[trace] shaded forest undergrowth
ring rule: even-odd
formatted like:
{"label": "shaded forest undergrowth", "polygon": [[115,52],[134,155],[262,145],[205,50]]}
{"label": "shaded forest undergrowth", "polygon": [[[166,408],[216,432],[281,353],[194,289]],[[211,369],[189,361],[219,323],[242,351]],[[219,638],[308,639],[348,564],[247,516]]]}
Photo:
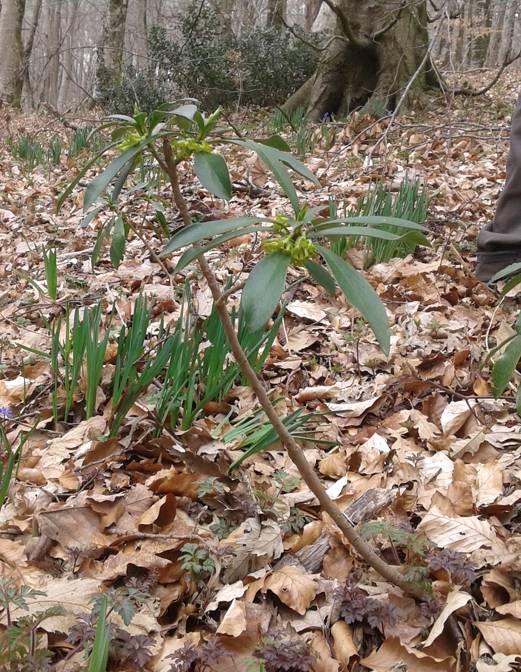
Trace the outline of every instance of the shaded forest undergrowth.
{"label": "shaded forest undergrowth", "polygon": [[[148,170],[142,180],[156,183],[155,196],[145,196],[138,181],[117,206],[131,228],[124,250],[119,220],[102,212],[82,224],[83,182],[57,215],[55,197],[95,148],[95,142],[49,118],[2,116],[0,239],[0,311],[1,329],[0,412],[4,440],[19,451],[0,519],[0,603],[3,609],[0,661],[17,661],[11,669],[84,670],[100,623],[112,622],[109,669],[192,670],[389,670],[402,663],[409,670],[510,670],[521,650],[520,525],[521,430],[510,388],[500,400],[493,397],[487,352],[514,333],[516,297],[503,301],[471,275],[478,228],[491,217],[503,180],[511,102],[517,92],[514,72],[484,98],[431,99],[429,107],[393,122],[355,114],[348,122],[292,130],[287,138],[321,182],[319,190],[302,180],[296,182],[313,206],[351,208],[378,181],[397,191],[403,179],[421,179],[430,195],[427,222],[430,244],[403,258],[373,264],[364,272],[386,306],[391,327],[391,354],[386,357],[354,309],[291,269],[286,302],[267,333],[242,343],[260,365],[278,413],[288,422],[332,497],[390,564],[401,565],[410,580],[430,591],[430,599],[418,603],[368,569],[348,547],[271,434],[251,391],[236,370],[213,312],[209,287],[194,265],[171,275],[176,259],[160,258],[162,232],[179,227],[180,219],[158,174]],[[235,195],[226,203],[209,196],[187,171],[180,187],[199,219],[222,219],[246,213],[274,216],[285,209],[285,200],[259,161],[226,149]],[[208,257],[220,280],[240,280],[259,252],[254,235],[244,234],[211,251]],[[67,341],[67,316],[85,329],[84,356],[70,338],[69,377],[54,366]],[[242,133],[266,135],[274,121],[260,114],[232,120]],[[343,252],[356,268],[368,266],[367,250],[357,245]],[[106,335],[105,348],[89,357],[89,333]],[[179,339],[175,358],[166,349],[168,328]],[[156,376],[161,356],[171,375],[160,384]],[[46,274],[56,248],[56,288]],[[112,246],[98,236],[101,227],[112,228]],[[254,453],[232,472],[228,468],[249,449]],[[126,349],[113,334],[128,325]],[[154,358],[140,356],[154,342]],[[132,346],[141,362],[132,370]],[[4,446],[4,474],[10,468]]]}

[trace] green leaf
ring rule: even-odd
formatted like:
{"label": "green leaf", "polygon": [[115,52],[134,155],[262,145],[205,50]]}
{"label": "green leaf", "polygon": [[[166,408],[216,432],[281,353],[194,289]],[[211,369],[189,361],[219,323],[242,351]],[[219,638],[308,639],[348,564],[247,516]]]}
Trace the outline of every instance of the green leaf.
{"label": "green leaf", "polygon": [[251,147],[271,171],[274,177],[280,185],[291,204],[295,213],[299,211],[299,203],[297,194],[295,188],[287,170],[284,165],[278,159],[273,157],[268,151],[269,148],[258,143],[252,143]]}
{"label": "green leaf", "polygon": [[296,214],[299,210],[298,199],[295,188],[286,168],[289,167],[302,176],[318,185],[319,183],[316,177],[302,162],[295,158],[288,152],[277,149],[269,145],[256,142],[252,140],[233,140],[232,143],[237,144],[255,152],[271,171],[273,175],[284,191]]}
{"label": "green leaf", "polygon": [[231,197],[231,182],[227,166],[225,160],[220,154],[207,152],[195,152],[193,162],[195,174],[203,186],[211,193],[220,198],[227,200]]}
{"label": "green leaf", "polygon": [[323,286],[330,295],[334,296],[336,292],[336,285],[334,280],[332,277],[321,264],[309,260],[305,263],[305,267],[316,282]]}
{"label": "green leaf", "polygon": [[97,175],[90,183],[85,190],[83,208],[86,212],[97,199],[106,189],[112,180],[124,167],[130,161],[146,146],[151,142],[151,138],[147,137],[135,145],[131,146],[110,162],[103,172]]}
{"label": "green leaf", "polygon": [[[501,293],[503,296],[509,292],[515,287],[519,284],[521,284],[521,273],[519,273],[508,279],[503,288]],[[493,282],[495,277],[490,280]]]}
{"label": "green leaf", "polygon": [[241,307],[246,327],[252,331],[263,328],[272,315],[285,287],[285,279],[290,260],[290,257],[282,252],[278,251],[264,257],[252,270],[247,280],[241,296]]}
{"label": "green leaf", "polygon": [[72,192],[87,172],[98,160],[105,153],[114,147],[117,143],[117,141],[106,146],[81,168],[80,171],[73,181],[68,184],[58,197],[56,203],[56,212],[58,212],[66,199]]}
{"label": "green leaf", "polygon": [[346,226],[344,227],[335,227],[320,229],[313,232],[313,238],[325,236],[326,237],[353,236],[362,236],[371,237],[388,240],[399,240],[401,236],[379,229],[375,229],[367,227]]}
{"label": "green leaf", "polygon": [[348,224],[360,224],[368,226],[374,226],[391,225],[400,228],[422,231],[426,231],[426,228],[422,225],[415,222],[395,217],[381,216],[368,216],[357,216],[333,219],[323,223],[322,226],[327,226],[331,224],[339,224],[343,223]]}
{"label": "green leaf", "polygon": [[125,250],[126,238],[127,233],[124,220],[122,216],[118,215],[115,220],[112,236],[110,251],[110,258],[112,263],[115,268],[118,268],[123,258]]}
{"label": "green leaf", "polygon": [[202,240],[208,238],[236,229],[261,224],[263,220],[255,217],[241,217],[222,220],[214,220],[207,222],[198,222],[184,227],[174,234],[161,253],[162,257],[183,247]]}
{"label": "green leaf", "polygon": [[516,411],[519,416],[521,416],[521,384],[518,388],[516,395]]}
{"label": "green leaf", "polygon": [[496,398],[500,396],[506,388],[514,372],[521,357],[521,335],[514,337],[506,347],[502,354],[495,363],[492,370],[492,381]]}
{"label": "green leaf", "polygon": [[287,142],[279,135],[276,134],[264,139],[256,139],[256,142],[269,146],[284,152],[290,152],[291,149]]}
{"label": "green leaf", "polygon": [[112,230],[115,221],[115,217],[112,217],[104,223],[98,232],[93,250],[91,254],[91,266],[93,270],[97,263],[100,254],[101,248],[106,239]]}
{"label": "green leaf", "polygon": [[377,339],[385,353],[389,354],[390,344],[390,332],[385,308],[375,291],[362,275],[335,253],[317,245],[317,250],[326,262],[346,298],[361,314],[369,323]]}
{"label": "green leaf", "polygon": [[494,283],[500,280],[504,279],[509,276],[513,273],[518,273],[521,269],[521,262],[515,262],[504,268],[493,276],[490,280],[491,283]]}
{"label": "green leaf", "polygon": [[227,241],[239,236],[257,231],[262,230],[262,227],[247,227],[234,230],[216,237],[208,244],[202,247],[191,247],[182,254],[175,268],[175,272],[179,272],[185,268],[190,263],[196,259],[200,255],[205,253]]}
{"label": "green leaf", "polygon": [[109,651],[110,639],[109,632],[107,626],[106,614],[107,608],[107,597],[104,595],[98,614],[96,625],[94,643],[89,658],[88,672],[106,672]]}

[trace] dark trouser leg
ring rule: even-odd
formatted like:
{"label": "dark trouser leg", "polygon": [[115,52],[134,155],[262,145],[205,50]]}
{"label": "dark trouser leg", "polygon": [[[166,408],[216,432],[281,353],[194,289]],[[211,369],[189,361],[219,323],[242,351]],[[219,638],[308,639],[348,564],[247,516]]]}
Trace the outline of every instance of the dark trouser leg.
{"label": "dark trouser leg", "polygon": [[512,263],[521,260],[521,95],[520,93],[512,120],[509,154],[507,164],[507,177],[505,185],[497,204],[495,219],[484,227],[480,233],[477,241],[478,255],[476,274],[479,279],[487,281],[498,272]]}

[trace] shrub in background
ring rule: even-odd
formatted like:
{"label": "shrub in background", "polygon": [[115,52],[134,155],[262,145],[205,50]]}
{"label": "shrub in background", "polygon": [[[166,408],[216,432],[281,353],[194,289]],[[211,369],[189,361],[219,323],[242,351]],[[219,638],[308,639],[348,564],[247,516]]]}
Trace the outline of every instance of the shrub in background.
{"label": "shrub in background", "polygon": [[[173,37],[163,27],[153,27],[149,34],[150,67],[140,72],[130,67],[118,81],[113,81],[102,63],[98,69],[98,100],[106,111],[131,114],[136,105],[143,111],[150,112],[171,97],[188,95],[198,99],[205,108],[235,104],[269,106],[283,101],[309,77],[315,69],[317,52],[287,31],[271,28],[256,28],[250,32],[237,35],[230,31],[218,13],[212,8],[198,2],[180,14],[178,33]],[[318,40],[316,35],[306,35],[306,41]]]}

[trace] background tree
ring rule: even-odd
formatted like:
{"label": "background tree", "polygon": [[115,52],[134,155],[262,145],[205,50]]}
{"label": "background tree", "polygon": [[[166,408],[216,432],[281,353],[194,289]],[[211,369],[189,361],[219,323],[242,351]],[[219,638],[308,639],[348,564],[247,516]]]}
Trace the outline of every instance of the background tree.
{"label": "background tree", "polygon": [[22,27],[25,8],[25,0],[2,0],[0,12],[0,99],[16,107],[20,107],[21,103],[24,74],[23,68],[24,62],[24,57],[22,37]]}
{"label": "background tree", "polygon": [[330,0],[326,0],[317,18],[323,28],[329,28],[333,34],[321,57],[316,74],[295,93],[286,104],[287,110],[300,106],[305,108],[310,119],[317,120],[328,114],[344,115],[354,108],[368,103],[378,110],[391,109],[408,86],[410,98],[428,85],[430,70],[428,22],[425,1],[404,2],[400,0],[369,1],[353,0],[343,0],[336,4]]}

